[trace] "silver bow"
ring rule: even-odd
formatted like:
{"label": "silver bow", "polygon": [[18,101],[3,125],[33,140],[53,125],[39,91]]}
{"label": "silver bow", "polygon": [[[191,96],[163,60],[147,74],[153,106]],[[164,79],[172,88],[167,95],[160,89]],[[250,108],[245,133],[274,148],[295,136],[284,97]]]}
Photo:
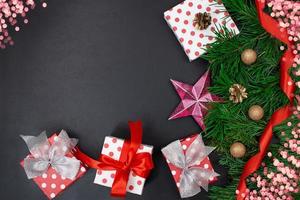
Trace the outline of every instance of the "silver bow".
{"label": "silver bow", "polygon": [[203,168],[198,166],[215,148],[204,145],[201,135],[199,135],[188,148],[184,154],[181,144],[179,140],[173,142],[164,148],[163,147],[162,152],[168,161],[174,165],[182,170],[178,186],[181,198],[185,198],[193,196],[200,192],[201,190],[200,186],[207,191],[208,189],[209,180],[219,175],[210,169]]}
{"label": "silver bow", "polygon": [[77,144],[78,140],[73,138],[69,138],[68,134],[63,129],[58,136],[54,140],[54,144],[50,145],[45,131],[38,136],[28,136],[20,135],[25,142],[32,156],[30,156],[24,159],[24,168],[28,179],[31,179],[40,176],[47,171],[50,166],[60,175],[65,178],[74,179],[79,171],[80,165],[80,161],[75,158],[76,157],[71,158],[66,156]]}

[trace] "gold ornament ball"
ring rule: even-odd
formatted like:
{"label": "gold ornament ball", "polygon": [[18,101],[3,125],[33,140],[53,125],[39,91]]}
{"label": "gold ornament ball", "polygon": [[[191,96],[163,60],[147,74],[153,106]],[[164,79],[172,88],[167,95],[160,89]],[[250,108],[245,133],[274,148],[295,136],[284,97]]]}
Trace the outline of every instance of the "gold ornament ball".
{"label": "gold ornament ball", "polygon": [[252,105],[248,111],[248,115],[252,120],[257,121],[261,120],[262,119],[264,115],[264,111],[262,107],[258,105],[253,105],[253,107]]}
{"label": "gold ornament ball", "polygon": [[246,152],[246,148],[245,145],[239,142],[236,142],[232,144],[230,148],[230,152],[233,157],[236,158],[240,158],[244,156]]}
{"label": "gold ornament ball", "polygon": [[244,64],[249,65],[250,65],[256,62],[257,58],[257,55],[256,51],[255,51],[252,49],[246,49],[242,52],[241,57],[241,59]]}

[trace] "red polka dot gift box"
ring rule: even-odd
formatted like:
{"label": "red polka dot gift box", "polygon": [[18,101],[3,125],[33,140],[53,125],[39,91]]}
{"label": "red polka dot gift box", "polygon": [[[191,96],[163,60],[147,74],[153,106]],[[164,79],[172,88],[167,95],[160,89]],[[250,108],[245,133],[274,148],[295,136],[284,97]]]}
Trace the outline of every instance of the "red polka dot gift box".
{"label": "red polka dot gift box", "polygon": [[[122,158],[123,154],[122,154],[125,142],[125,140],[114,137],[108,136],[106,137],[105,138],[104,143],[101,154],[109,157],[113,159],[118,161]],[[126,191],[135,194],[142,195],[143,190],[146,179],[137,175],[132,171],[130,171],[128,180],[126,188]],[[113,184],[115,179],[116,171],[117,170],[97,170],[96,175],[94,181],[95,184],[97,184],[108,187],[112,187]],[[142,143],[137,151],[137,155],[141,153],[148,153],[152,155],[153,147],[148,145],[144,145]]]}
{"label": "red polka dot gift box", "polygon": [[[47,197],[48,199],[52,199],[56,197],[78,179],[86,173],[86,168],[80,161],[75,158],[70,150],[77,145],[72,146],[70,143],[65,143],[66,139],[64,130],[58,135],[54,134],[48,139],[44,132],[39,137],[30,136],[26,136],[28,142],[26,142],[31,154],[26,157],[22,162],[21,160],[21,165],[25,170],[28,177],[34,181]],[[48,157],[53,157],[53,160],[49,159],[46,160],[46,167],[43,173],[41,169],[42,168],[36,169],[37,173],[33,174],[34,169],[29,168],[33,165],[37,166],[45,164],[42,162],[43,156],[39,155],[35,155],[35,151],[38,154],[48,152],[48,149],[54,150],[48,154],[52,154]],[[40,141],[43,136],[47,140],[42,142]],[[75,139],[66,137],[73,142]],[[60,155],[59,157],[51,156],[52,155]],[[38,144],[34,144],[33,141],[37,141]],[[65,173],[66,177],[60,175]],[[38,161],[33,160],[38,158]],[[37,175],[38,173],[42,173],[38,176]]]}
{"label": "red polka dot gift box", "polygon": [[201,135],[198,134],[181,140],[177,140],[171,143],[162,149],[162,152],[167,162],[180,194],[181,198],[186,198],[191,197],[195,195],[200,192],[202,188],[207,191],[208,189],[208,184],[213,182],[217,180],[217,176],[220,176],[214,170],[208,156],[215,148],[204,145]]}
{"label": "red polka dot gift box", "polygon": [[186,0],[181,3],[165,12],[164,17],[169,26],[173,31],[178,40],[183,48],[190,61],[192,61],[196,59],[206,52],[206,49],[211,42],[212,44],[215,40],[215,31],[221,28],[221,26],[225,26],[235,34],[240,33],[234,22],[226,10],[226,9],[222,3],[218,3],[214,0]]}

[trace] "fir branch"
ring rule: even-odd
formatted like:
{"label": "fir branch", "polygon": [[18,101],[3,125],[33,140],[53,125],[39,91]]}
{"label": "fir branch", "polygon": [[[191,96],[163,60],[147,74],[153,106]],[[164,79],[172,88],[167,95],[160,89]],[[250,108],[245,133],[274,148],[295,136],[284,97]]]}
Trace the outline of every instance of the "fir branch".
{"label": "fir branch", "polygon": [[[277,40],[271,37],[260,25],[256,11],[256,8],[252,1],[240,0],[222,0],[234,20],[239,24],[240,30],[239,34],[235,35],[225,27],[218,27],[216,34],[217,38],[215,43],[211,44],[204,58],[210,62],[210,68],[212,76],[212,83],[211,92],[223,98],[223,102],[213,104],[213,108],[208,113],[205,119],[206,129],[206,137],[209,141],[211,145],[216,146],[221,156],[220,164],[227,168],[229,179],[232,179],[228,186],[224,187],[215,186],[211,188],[210,198],[214,200],[225,199],[235,199],[235,192],[237,184],[245,162],[258,151],[257,141],[274,111],[280,107],[287,104],[288,100],[279,87],[279,69],[278,62],[283,53],[278,49],[282,44]],[[229,101],[229,88],[236,83],[241,84],[247,88],[248,96],[241,104],[235,104]],[[231,156],[229,152],[231,144],[237,141],[242,142],[247,148],[247,154],[241,159],[236,159]],[[254,49],[258,54],[257,62],[250,66],[245,65],[240,58],[242,51],[248,48]],[[252,120],[247,116],[248,110],[253,105],[259,105],[264,108],[265,114],[263,120],[256,122]]]}

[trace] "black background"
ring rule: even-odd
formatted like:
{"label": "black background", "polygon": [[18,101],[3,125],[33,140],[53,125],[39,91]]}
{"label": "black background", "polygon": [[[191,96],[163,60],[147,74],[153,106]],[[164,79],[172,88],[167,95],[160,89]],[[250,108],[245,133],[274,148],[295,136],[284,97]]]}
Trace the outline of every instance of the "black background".
{"label": "black background", "polygon": [[[19,137],[20,134],[38,135],[43,130],[48,130],[48,137],[52,132],[66,129],[72,137],[79,137],[81,149],[96,158],[101,150],[105,135],[112,135],[125,138],[128,134],[127,120],[142,119],[144,124],[144,143],[155,145],[154,159],[156,167],[146,183],[142,196],[127,194],[126,199],[180,199],[177,188],[165,161],[159,151],[162,147],[173,141],[201,131],[191,117],[170,121],[167,118],[180,101],[169,80],[170,78],[192,84],[206,71],[208,65],[201,58],[190,63],[163,17],[163,12],[179,3],[175,0],[130,0],[126,1],[114,0],[50,0],[46,9],[39,6],[30,13],[29,24],[22,26],[20,32],[12,34],[16,45],[0,52],[0,114],[1,145],[0,150],[1,161],[0,166],[1,199],[32,200],[46,198],[33,181],[27,179],[19,163],[28,153],[28,149]],[[111,199],[109,188],[93,184],[95,171],[91,170],[55,199],[89,200]],[[214,153],[211,157],[217,172],[222,174],[218,183],[225,181],[224,169],[217,165],[217,159]],[[190,199],[208,199],[206,191]]]}

